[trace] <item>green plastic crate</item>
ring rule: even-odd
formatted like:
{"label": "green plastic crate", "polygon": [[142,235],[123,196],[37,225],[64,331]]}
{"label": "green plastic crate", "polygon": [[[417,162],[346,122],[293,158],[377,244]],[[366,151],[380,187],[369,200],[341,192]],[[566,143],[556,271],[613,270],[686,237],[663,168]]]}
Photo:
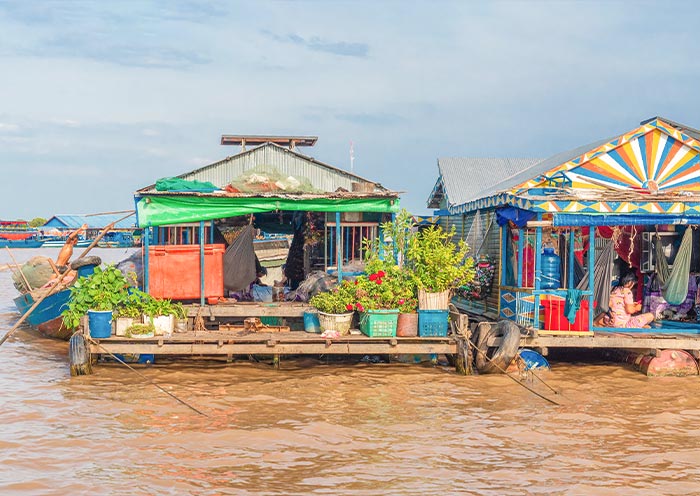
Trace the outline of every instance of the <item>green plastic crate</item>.
{"label": "green plastic crate", "polygon": [[391,310],[370,310],[360,314],[360,329],[362,333],[370,337],[396,337],[397,324],[399,311],[390,309]]}

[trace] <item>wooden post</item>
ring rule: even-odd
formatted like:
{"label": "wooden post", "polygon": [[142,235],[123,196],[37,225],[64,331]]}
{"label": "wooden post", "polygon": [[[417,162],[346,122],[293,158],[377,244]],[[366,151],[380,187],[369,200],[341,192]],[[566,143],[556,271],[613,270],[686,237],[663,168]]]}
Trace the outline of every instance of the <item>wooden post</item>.
{"label": "wooden post", "polygon": [[[540,298],[539,291],[541,287],[542,271],[541,253],[542,249],[542,227],[538,226],[536,229],[536,235],[534,252],[535,272],[534,284],[536,292],[534,296],[533,329],[539,330],[540,320],[540,315],[539,311],[540,303]],[[542,221],[542,214],[537,213],[537,220]]]}
{"label": "wooden post", "polygon": [[205,239],[204,240],[205,232],[205,226],[204,221],[200,221],[200,229],[199,233],[200,249],[200,306],[204,308],[205,302]]}
{"label": "wooden post", "polygon": [[280,370],[280,356],[279,354],[275,354],[274,356],[273,354],[273,368],[276,370]]}
{"label": "wooden post", "polygon": [[459,336],[456,341],[457,345],[457,351],[455,363],[456,373],[460,375],[473,375],[469,343],[465,337]]}
{"label": "wooden post", "polygon": [[342,265],[343,259],[341,223],[341,215],[340,211],[335,213],[336,225],[336,230],[335,234],[336,240],[336,260],[338,283],[340,284],[343,279]]}
{"label": "wooden post", "polygon": [[594,277],[595,255],[595,226],[591,225],[589,228],[589,240],[588,263],[589,276],[588,287],[590,293],[588,297],[589,305],[589,316],[588,329],[593,331],[594,310],[595,284]]}
{"label": "wooden post", "polygon": [[[150,240],[150,227],[145,227],[142,232],[142,241],[144,253],[143,291],[147,293],[149,292],[149,256],[150,246],[149,248]],[[159,229],[155,226],[155,230]]]}

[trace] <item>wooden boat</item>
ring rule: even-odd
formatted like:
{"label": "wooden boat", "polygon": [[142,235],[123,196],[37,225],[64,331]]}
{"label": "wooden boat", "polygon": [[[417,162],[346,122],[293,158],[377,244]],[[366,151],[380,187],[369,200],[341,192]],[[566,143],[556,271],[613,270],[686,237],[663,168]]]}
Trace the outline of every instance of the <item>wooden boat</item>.
{"label": "wooden boat", "polygon": [[[48,296],[39,304],[27,318],[28,323],[46,337],[64,340],[69,340],[74,330],[64,327],[61,314],[67,307],[70,297],[70,289],[66,288]],[[41,288],[22,294],[14,299],[15,306],[23,316],[44,293],[41,291],[51,291],[51,288]],[[81,277],[86,276],[94,272],[94,267],[101,264],[100,257],[86,257],[75,261],[70,267],[78,271],[75,280]]]}
{"label": "wooden boat", "polygon": [[[70,296],[70,289],[65,289],[45,298],[39,305],[27,318],[28,323],[46,337],[65,340],[68,340],[72,334],[72,330],[66,329],[62,324],[62,319],[61,315],[67,306]],[[26,293],[14,298],[15,305],[21,314],[26,313],[35,303],[35,296],[31,293]],[[36,298],[40,297],[35,292]]]}
{"label": "wooden boat", "polygon": [[0,248],[37,248],[42,247],[44,241],[41,237],[39,231],[30,227],[26,221],[0,221]]}

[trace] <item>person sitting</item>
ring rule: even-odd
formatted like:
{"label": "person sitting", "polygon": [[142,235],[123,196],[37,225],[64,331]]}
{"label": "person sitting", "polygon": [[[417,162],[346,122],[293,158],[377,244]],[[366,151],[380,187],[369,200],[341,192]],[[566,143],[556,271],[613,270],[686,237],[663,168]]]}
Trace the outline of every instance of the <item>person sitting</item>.
{"label": "person sitting", "polygon": [[80,228],[70,233],[66,240],[57,257],[56,261],[56,265],[60,267],[67,265],[71,258],[73,253],[74,246],[78,243],[80,234],[86,231],[87,227],[87,224],[83,224]]}
{"label": "person sitting", "polygon": [[610,312],[612,319],[612,327],[623,328],[648,328],[650,323],[659,317],[651,312],[640,314],[637,313],[641,311],[642,306],[640,302],[635,302],[633,298],[632,289],[637,284],[637,279],[635,274],[630,272],[621,278],[618,286],[613,289],[610,296],[609,303]]}

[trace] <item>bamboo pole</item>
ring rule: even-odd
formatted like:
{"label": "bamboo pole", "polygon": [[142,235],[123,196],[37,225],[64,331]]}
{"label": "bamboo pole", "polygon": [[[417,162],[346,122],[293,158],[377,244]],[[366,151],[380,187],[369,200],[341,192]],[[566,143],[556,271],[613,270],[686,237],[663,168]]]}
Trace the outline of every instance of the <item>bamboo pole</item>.
{"label": "bamboo pole", "polygon": [[86,256],[97,244],[104,236],[105,234],[113,228],[115,224],[130,217],[136,212],[131,210],[129,214],[111,223],[103,229],[87,248],[82,252],[78,258],[82,258]]}
{"label": "bamboo pole", "polygon": [[18,270],[23,280],[27,287],[28,291],[32,291],[33,288],[32,288],[27,279],[21,268],[17,262],[12,252],[8,246],[5,247],[13,261],[17,270]]}

